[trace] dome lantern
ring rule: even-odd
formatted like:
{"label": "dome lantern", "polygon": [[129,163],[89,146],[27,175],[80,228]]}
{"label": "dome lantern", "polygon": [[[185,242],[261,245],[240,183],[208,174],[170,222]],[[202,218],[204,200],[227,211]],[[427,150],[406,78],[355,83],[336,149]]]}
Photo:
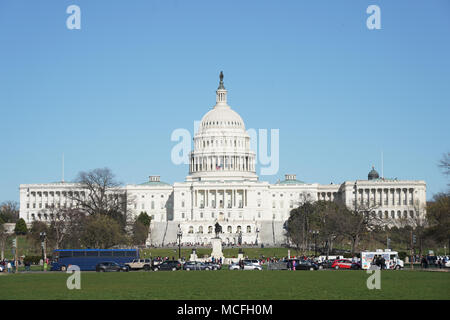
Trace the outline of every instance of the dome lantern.
{"label": "dome lantern", "polygon": [[374,166],[372,166],[372,170],[369,172],[368,176],[368,180],[372,180],[377,179],[379,178],[379,174],[378,173],[374,168]]}

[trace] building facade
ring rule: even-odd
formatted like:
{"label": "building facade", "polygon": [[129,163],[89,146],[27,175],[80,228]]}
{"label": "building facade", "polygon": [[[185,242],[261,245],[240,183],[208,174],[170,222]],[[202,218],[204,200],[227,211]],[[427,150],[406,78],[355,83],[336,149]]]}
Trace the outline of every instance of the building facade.
{"label": "building facade", "polygon": [[[425,215],[426,191],[426,181],[387,179],[381,178],[372,167],[367,180],[346,181],[340,184],[321,185],[316,183],[306,183],[297,179],[295,174],[286,174],[284,179],[274,184],[259,180],[256,171],[255,153],[250,149],[250,137],[246,131],[244,121],[227,103],[227,94],[221,73],[219,86],[216,92],[216,105],[204,115],[194,139],[194,147],[190,155],[189,172],[184,182],[177,182],[172,185],[161,181],[159,176],[150,176],[147,182],[137,185],[127,185],[123,187],[127,198],[131,199],[128,210],[136,216],[141,212],[145,212],[152,217],[151,230],[147,243],[153,245],[164,245],[177,242],[178,227],[182,232],[182,243],[208,244],[215,235],[214,227],[217,222],[223,227],[220,236],[225,243],[232,244],[242,243],[253,244],[279,245],[285,243],[284,226],[291,210],[306,201],[326,200],[344,203],[350,208],[360,205],[370,206],[380,219],[391,222],[408,217],[417,217]],[[53,208],[68,208],[76,205],[68,196],[74,192],[83,195],[87,192],[74,183],[59,182],[48,184],[20,184],[20,217],[29,223],[35,220],[50,221]]]}

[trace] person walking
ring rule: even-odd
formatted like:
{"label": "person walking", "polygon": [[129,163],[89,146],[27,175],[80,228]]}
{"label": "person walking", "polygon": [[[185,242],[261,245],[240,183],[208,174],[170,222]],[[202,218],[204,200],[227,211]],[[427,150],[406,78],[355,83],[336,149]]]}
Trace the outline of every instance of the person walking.
{"label": "person walking", "polygon": [[11,264],[9,260],[7,264],[7,269],[8,273],[11,273]]}

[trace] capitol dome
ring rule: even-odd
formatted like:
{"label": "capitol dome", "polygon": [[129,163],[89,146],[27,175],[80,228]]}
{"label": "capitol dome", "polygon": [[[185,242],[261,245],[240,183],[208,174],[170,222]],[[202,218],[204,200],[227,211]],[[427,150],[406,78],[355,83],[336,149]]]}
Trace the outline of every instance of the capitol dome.
{"label": "capitol dome", "polygon": [[198,131],[195,135],[194,140],[194,149],[190,155],[190,167],[188,180],[243,180],[247,179],[254,180],[258,179],[255,173],[255,154],[250,148],[250,137],[246,131],[244,122],[240,115],[227,104],[227,91],[224,86],[223,79],[223,74],[221,71],[219,87],[216,92],[216,103],[212,110],[209,110],[202,118]]}

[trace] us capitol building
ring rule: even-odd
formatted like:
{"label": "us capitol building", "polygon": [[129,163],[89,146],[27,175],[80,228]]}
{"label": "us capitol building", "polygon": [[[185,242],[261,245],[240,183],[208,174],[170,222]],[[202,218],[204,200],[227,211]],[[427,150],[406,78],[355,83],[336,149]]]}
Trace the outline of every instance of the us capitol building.
{"label": "us capitol building", "polygon": [[[355,206],[355,200],[358,204],[367,203],[377,205],[376,213],[381,219],[392,222],[404,218],[424,215],[424,206],[426,202],[426,181],[401,180],[380,178],[378,173],[373,169],[369,172],[367,180],[346,181],[341,184],[321,185],[317,183],[308,183],[298,180],[295,174],[286,174],[283,180],[273,184],[259,180],[255,167],[255,154],[250,148],[250,137],[246,131],[244,122],[240,115],[227,104],[227,94],[221,73],[219,86],[216,92],[216,105],[204,115],[194,139],[194,148],[190,155],[189,173],[184,182],[177,182],[172,185],[160,181],[160,176],[150,176],[148,181],[137,185],[131,184],[124,186],[127,198],[133,199],[128,209],[136,215],[144,211],[152,217],[151,228],[147,244],[162,245],[177,242],[177,230],[181,227],[183,243],[208,244],[215,235],[214,226],[217,221],[222,227],[221,239],[227,244],[245,243],[275,245],[286,243],[283,226],[289,216],[290,211],[305,201],[327,200],[344,203],[350,208]],[[40,184],[20,184],[20,215],[28,224],[35,220],[48,221],[52,220],[48,208],[65,208],[75,205],[66,196],[72,192],[83,192],[76,184],[64,182]]]}

